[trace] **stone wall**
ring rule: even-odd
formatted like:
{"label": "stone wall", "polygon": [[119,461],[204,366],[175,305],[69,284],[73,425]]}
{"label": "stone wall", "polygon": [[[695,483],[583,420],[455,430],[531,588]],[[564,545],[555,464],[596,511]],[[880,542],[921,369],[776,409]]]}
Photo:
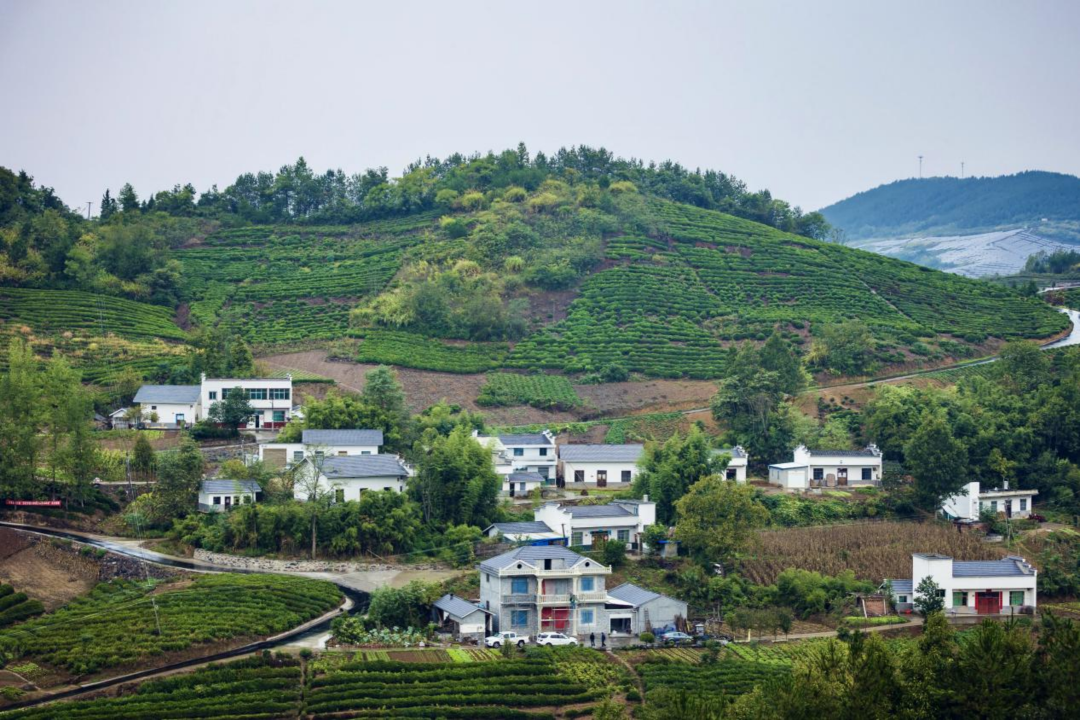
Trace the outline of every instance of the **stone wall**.
{"label": "stone wall", "polygon": [[197,548],[194,552],[194,560],[232,569],[253,570],[282,573],[289,572],[317,572],[340,573],[413,570],[436,570],[445,568],[437,564],[421,564],[399,565],[380,563],[360,563],[340,561],[284,560],[240,556],[211,552]]}

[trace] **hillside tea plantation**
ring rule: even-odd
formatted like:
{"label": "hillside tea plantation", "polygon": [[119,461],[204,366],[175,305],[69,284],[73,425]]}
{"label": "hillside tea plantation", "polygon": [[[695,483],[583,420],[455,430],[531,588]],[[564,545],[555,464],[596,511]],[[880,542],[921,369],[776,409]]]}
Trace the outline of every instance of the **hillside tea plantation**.
{"label": "hillside tea plantation", "polygon": [[30,598],[24,593],[18,592],[10,585],[0,584],[0,628],[16,623],[44,612],[44,607],[40,601]]}
{"label": "hillside tea plantation", "polygon": [[723,698],[730,701],[764,683],[773,677],[790,672],[790,664],[739,660],[726,658],[712,664],[691,664],[679,662],[647,662],[637,667],[645,685],[646,701],[655,700],[657,694],[672,692],[686,692],[709,697]]}
{"label": "hillside tea plantation", "polygon": [[149,681],[138,686],[134,692],[120,696],[53,704],[3,714],[5,720],[152,720],[199,718],[211,720],[265,720],[297,717],[300,706],[302,684],[301,669],[297,661],[254,657],[222,665],[212,664],[190,673]]}
{"label": "hillside tea plantation", "polygon": [[581,400],[568,379],[563,376],[549,375],[522,375],[510,373],[494,373],[489,375],[477,398],[477,404],[483,406],[498,406],[529,405],[543,409],[569,409],[581,405]]}
{"label": "hillside tea plantation", "polygon": [[355,358],[356,362],[395,365],[457,373],[479,373],[498,367],[507,353],[508,347],[505,343],[451,343],[410,332],[382,330],[365,330],[351,333],[354,337],[362,338]]}
{"label": "hillside tea plantation", "polygon": [[122,580],[99,584],[89,595],[77,599],[57,611],[0,632],[0,646],[14,657],[27,657],[80,676],[137,662],[148,657],[185,650],[192,646],[229,640],[233,638],[268,636],[293,628],[338,606],[342,596],[332,583],[304,578],[272,575],[199,575],[191,583],[172,590],[166,585],[150,599],[155,585]]}

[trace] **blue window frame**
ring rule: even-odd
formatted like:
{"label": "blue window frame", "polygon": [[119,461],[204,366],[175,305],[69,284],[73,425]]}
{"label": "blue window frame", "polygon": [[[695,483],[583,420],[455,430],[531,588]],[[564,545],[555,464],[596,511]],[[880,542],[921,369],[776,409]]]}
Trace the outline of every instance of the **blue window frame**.
{"label": "blue window frame", "polygon": [[582,592],[590,592],[594,590],[595,586],[595,578],[591,577],[582,577],[580,581],[580,587]]}
{"label": "blue window frame", "polygon": [[516,457],[522,457],[524,454],[524,449],[522,448],[513,448],[513,456]]}
{"label": "blue window frame", "polygon": [[511,584],[511,592],[514,594],[528,594],[528,578],[513,578]]}
{"label": "blue window frame", "polygon": [[580,612],[580,625],[593,625],[595,621],[594,610],[592,609],[581,609]]}
{"label": "blue window frame", "polygon": [[511,626],[515,628],[523,628],[528,626],[528,610],[515,610],[510,613],[511,622]]}

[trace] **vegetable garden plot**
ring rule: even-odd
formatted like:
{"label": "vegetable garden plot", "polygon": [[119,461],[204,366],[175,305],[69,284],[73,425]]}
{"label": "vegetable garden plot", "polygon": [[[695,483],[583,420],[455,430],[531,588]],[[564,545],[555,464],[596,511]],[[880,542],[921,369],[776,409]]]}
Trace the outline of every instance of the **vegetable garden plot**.
{"label": "vegetable garden plot", "polygon": [[282,632],[327,612],[340,602],[340,592],[331,583],[304,578],[269,575],[222,575],[199,575],[189,586],[148,597],[154,586],[130,581],[115,581],[99,584],[91,593],[50,614],[0,632],[0,642],[10,646],[16,657],[27,656],[80,675],[132,663],[163,653],[184,650],[192,646],[246,636],[266,636]]}
{"label": "vegetable garden plot", "polygon": [[259,657],[236,661],[224,665],[212,664],[188,674],[180,674],[143,683],[130,694],[93,700],[58,703],[13,712],[2,716],[7,720],[155,720],[194,718],[254,720],[297,717],[301,699],[302,678],[299,664],[290,660],[270,660]]}
{"label": "vegetable garden plot", "polygon": [[343,665],[317,673],[310,681],[305,711],[316,718],[343,717],[449,717],[533,718],[536,714],[524,714],[526,709],[564,706],[595,701],[605,693],[557,675],[555,663],[545,660],[503,660],[465,663],[438,663],[362,662]]}

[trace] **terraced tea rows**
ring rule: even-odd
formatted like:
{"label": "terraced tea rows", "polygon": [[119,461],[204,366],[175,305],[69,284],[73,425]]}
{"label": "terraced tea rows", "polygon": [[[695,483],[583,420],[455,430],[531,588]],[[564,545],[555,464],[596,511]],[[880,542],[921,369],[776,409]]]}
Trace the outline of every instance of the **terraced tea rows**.
{"label": "terraced tea rows", "polygon": [[38,334],[47,335],[80,331],[99,336],[112,334],[127,338],[142,339],[162,338],[176,340],[186,340],[186,333],[175,324],[173,311],[168,308],[120,298],[77,291],[45,290],[26,288],[0,287],[0,320],[4,323],[25,324]]}
{"label": "terraced tea rows", "polygon": [[76,600],[56,612],[0,632],[0,642],[17,657],[28,657],[81,675],[132,663],[153,655],[184,650],[193,645],[216,642],[243,636],[266,636],[287,630],[328,611],[340,602],[340,592],[330,583],[303,578],[269,575],[226,575],[200,575],[188,586],[155,594],[151,601],[152,585],[119,580],[98,585],[89,595]]}
{"label": "terraced tea rows", "polygon": [[496,406],[529,405],[543,409],[568,409],[581,405],[581,400],[567,378],[553,375],[522,375],[510,373],[494,373],[488,376],[487,383],[482,387],[476,403],[482,406]]}
{"label": "terraced tea rows", "polygon": [[129,694],[92,700],[52,704],[5,714],[3,718],[14,720],[141,720],[152,718],[156,720],[198,718],[225,720],[254,720],[298,717],[301,699],[301,669],[296,661],[257,657],[222,665],[212,664],[193,672],[146,682]]}
{"label": "terraced tea rows", "polygon": [[10,585],[0,584],[0,628],[4,627],[29,618],[44,612],[44,607],[40,601],[31,599],[24,593],[18,592]]}
{"label": "terraced tea rows", "polygon": [[647,699],[658,692],[687,692],[707,696],[722,697],[729,700],[746,693],[780,673],[789,673],[787,665],[770,663],[750,662],[741,660],[723,659],[713,664],[691,664],[679,662],[660,663],[648,662],[639,666],[638,671],[644,681]]}
{"label": "terraced tea rows", "polygon": [[359,362],[396,365],[458,373],[477,373],[486,371],[500,366],[508,350],[506,343],[481,343],[451,344],[415,333],[383,330],[366,330],[349,334],[362,338],[355,360]]}

